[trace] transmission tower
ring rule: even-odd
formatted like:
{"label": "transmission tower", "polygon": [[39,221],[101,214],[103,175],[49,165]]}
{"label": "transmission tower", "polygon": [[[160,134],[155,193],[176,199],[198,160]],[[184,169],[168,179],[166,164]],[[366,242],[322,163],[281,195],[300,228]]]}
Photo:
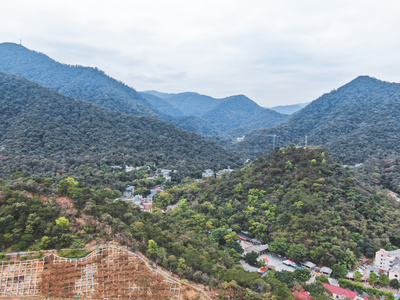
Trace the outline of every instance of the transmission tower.
{"label": "transmission tower", "polygon": [[266,135],[268,136],[272,136],[273,138],[273,150],[275,150],[276,139],[277,135],[275,134],[273,135]]}
{"label": "transmission tower", "polygon": [[305,147],[307,147],[308,140],[308,136],[306,134],[305,139]]}

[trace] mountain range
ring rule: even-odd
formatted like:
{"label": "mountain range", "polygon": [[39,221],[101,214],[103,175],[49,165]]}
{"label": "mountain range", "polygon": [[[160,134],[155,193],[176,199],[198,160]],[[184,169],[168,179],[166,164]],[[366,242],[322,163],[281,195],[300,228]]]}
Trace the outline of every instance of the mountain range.
{"label": "mountain range", "polygon": [[278,112],[283,114],[287,114],[289,115],[294,113],[300,110],[309,104],[311,102],[306,102],[308,103],[302,103],[290,105],[280,106],[275,106],[270,108],[270,109]]}
{"label": "mountain range", "polygon": [[[28,49],[20,45],[4,42],[0,47],[0,70],[7,73],[25,77],[69,97],[92,103],[117,113],[152,118],[163,124],[162,120],[184,129],[210,138],[219,143],[230,147],[244,158],[254,158],[268,150],[272,149],[273,135],[276,135],[276,146],[286,146],[292,143],[298,145],[322,146],[327,148],[343,162],[349,164],[362,162],[369,157],[385,157],[397,154],[400,147],[396,142],[400,136],[400,106],[399,102],[400,84],[386,82],[366,76],[360,76],[347,84],[318,98],[290,116],[278,113],[270,109],[263,108],[244,95],[237,95],[218,99],[192,92],[170,94],[154,91],[138,92],[132,88],[108,76],[96,68],[92,68],[60,64],[45,55]],[[246,135],[242,143],[232,143],[233,137],[240,137]]]}
{"label": "mountain range", "polygon": [[[25,77],[70,97],[91,102],[97,105],[122,113],[144,116],[158,117],[181,128],[209,137],[240,135],[255,129],[276,125],[286,120],[287,116],[268,109],[262,108],[253,101],[244,96],[235,96],[222,99],[215,99],[195,93],[165,94],[157,92],[141,93],[121,82],[110,77],[100,70],[96,68],[69,65],[58,63],[44,54],[30,50],[20,45],[9,43],[1,43],[0,48],[0,70],[6,73]],[[236,121],[239,116],[240,121]]]}
{"label": "mountain range", "polygon": [[259,155],[272,147],[272,139],[270,135],[277,134],[277,146],[286,146],[292,144],[305,146],[307,138],[307,145],[314,146],[322,146],[327,148],[343,162],[349,164],[354,164],[362,162],[369,157],[385,157],[398,154],[400,147],[398,141],[400,137],[400,84],[386,82],[367,76],[360,76],[347,84],[329,93],[323,95],[292,116],[287,122],[268,129],[257,130],[247,135],[244,142],[237,145],[235,149],[243,154],[252,157]]}
{"label": "mountain range", "polygon": [[106,109],[87,101],[78,100],[64,95],[29,80],[0,72],[0,143],[0,176],[6,176],[20,170],[30,175],[56,177],[62,170],[67,171],[78,166],[89,163],[95,168],[104,165],[133,165],[140,166],[146,163],[153,163],[160,167],[173,167],[185,174],[198,173],[207,168],[239,166],[239,156],[198,135],[178,128],[157,118],[149,116],[135,116]]}

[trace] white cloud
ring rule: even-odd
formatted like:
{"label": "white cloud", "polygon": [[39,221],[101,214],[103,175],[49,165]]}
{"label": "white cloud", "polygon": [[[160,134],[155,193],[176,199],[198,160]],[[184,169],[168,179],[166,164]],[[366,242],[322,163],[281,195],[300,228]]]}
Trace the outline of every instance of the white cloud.
{"label": "white cloud", "polygon": [[399,53],[400,37],[397,33],[400,23],[399,13],[400,3],[388,0],[384,1],[359,0],[351,1],[292,0],[278,1],[267,0],[237,1],[184,0],[114,1],[45,1],[13,0],[0,3],[0,36],[6,41],[21,42],[28,48],[45,53],[59,62],[96,66],[112,76],[139,90],[153,89],[165,92],[195,91],[217,97],[222,97],[234,94],[244,94],[264,106],[270,106],[310,101],[360,75],[369,75],[388,81],[400,81],[398,70],[400,63]]}

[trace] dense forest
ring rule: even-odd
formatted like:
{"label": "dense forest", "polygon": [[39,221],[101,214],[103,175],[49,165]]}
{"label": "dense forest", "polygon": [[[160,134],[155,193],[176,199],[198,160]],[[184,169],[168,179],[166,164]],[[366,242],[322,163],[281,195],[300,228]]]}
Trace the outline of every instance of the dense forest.
{"label": "dense forest", "polygon": [[[186,204],[185,215],[201,213],[213,228],[229,227],[248,231],[252,236],[270,244],[271,251],[285,255],[296,261],[311,260],[316,263],[331,266],[338,264],[351,268],[362,255],[372,259],[376,250],[385,247],[400,246],[400,231],[396,225],[400,219],[399,204],[380,189],[356,179],[353,170],[346,170],[329,154],[322,149],[305,148],[291,146],[274,152],[269,156],[262,157],[248,167],[221,179],[210,179],[187,188],[186,195],[169,198],[174,202],[181,196]],[[167,203],[164,198],[159,198],[161,207]]]}
{"label": "dense forest", "polygon": [[60,93],[74,98],[91,102],[97,105],[124,113],[145,116],[156,115],[150,104],[133,89],[122,83],[108,76],[103,72],[96,68],[67,65],[56,62],[44,54],[29,50],[23,46],[11,43],[2,43],[0,46],[0,70],[6,73],[25,77],[40,84],[56,90]]}
{"label": "dense forest", "polygon": [[361,76],[336,90],[322,96],[291,117],[287,122],[272,128],[259,130],[247,135],[245,141],[237,145],[235,149],[249,158],[259,155],[272,148],[272,138],[267,135],[277,134],[277,146],[287,146],[291,143],[304,146],[307,135],[308,145],[319,146],[324,146],[345,164],[354,164],[362,162],[370,157],[387,158],[399,152],[400,148],[398,141],[400,137],[400,84],[384,82],[367,76]]}
{"label": "dense forest", "polygon": [[241,165],[239,157],[234,153],[225,149],[210,141],[155,118],[127,115],[101,108],[88,102],[72,99],[25,79],[0,73],[0,153],[0,173],[2,177],[21,171],[28,175],[56,177],[64,172],[69,172],[80,166],[89,164],[91,168],[99,170],[102,165],[113,166],[123,166],[127,165],[142,166],[146,163],[154,164],[158,167],[167,167],[177,169],[181,176],[201,177],[201,172],[208,168],[218,169],[230,166],[233,168]]}
{"label": "dense forest", "polygon": [[145,98],[155,107],[161,111],[169,112],[172,116],[163,118],[180,127],[203,135],[214,139],[224,137],[232,138],[243,135],[257,129],[270,127],[281,123],[287,120],[288,116],[266,108],[263,108],[250,99],[243,95],[239,95],[218,99],[207,96],[194,93],[167,94],[154,91],[140,93]]}
{"label": "dense forest", "polygon": [[260,158],[252,165],[219,178],[211,178],[198,182],[187,179],[185,183],[170,187],[156,198],[157,205],[161,207],[178,201],[177,207],[164,215],[157,208],[153,213],[141,212],[134,204],[121,200],[113,201],[121,193],[108,188],[96,190],[89,188],[72,178],[67,178],[56,183],[50,178],[26,177],[16,174],[9,181],[0,181],[0,244],[3,250],[35,250],[65,247],[79,248],[93,240],[100,242],[114,238],[132,249],[143,253],[160,265],[188,279],[222,289],[221,295],[232,295],[238,299],[291,299],[291,289],[305,289],[318,299],[330,299],[330,295],[320,282],[304,284],[311,277],[308,270],[298,270],[294,273],[270,271],[266,277],[244,271],[238,263],[243,250],[238,242],[238,233],[242,230],[248,230],[250,235],[269,243],[271,251],[285,255],[296,261],[311,260],[319,264],[339,268],[351,268],[361,255],[374,256],[374,251],[382,247],[391,248],[400,244],[400,232],[396,225],[400,217],[397,204],[378,189],[360,182],[352,171],[346,170],[329,154],[322,149],[290,147]]}
{"label": "dense forest", "polygon": [[[25,77],[70,97],[90,102],[102,107],[117,111],[121,113],[160,118],[181,128],[213,139],[221,144],[228,144],[233,135],[241,135],[252,130],[278,124],[288,119],[286,115],[258,106],[255,102],[243,96],[233,96],[240,97],[242,101],[233,101],[229,98],[221,99],[216,99],[194,93],[168,94],[158,93],[140,93],[119,81],[112,78],[96,68],[66,65],[56,62],[44,54],[30,50],[20,45],[9,43],[1,43],[0,48],[0,70],[6,73]],[[220,109],[216,107],[219,103],[224,105]]]}

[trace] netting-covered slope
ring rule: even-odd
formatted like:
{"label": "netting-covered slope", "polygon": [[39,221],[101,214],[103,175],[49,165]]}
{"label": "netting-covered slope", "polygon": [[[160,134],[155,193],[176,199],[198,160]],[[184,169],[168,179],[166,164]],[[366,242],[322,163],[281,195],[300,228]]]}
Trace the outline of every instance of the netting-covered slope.
{"label": "netting-covered slope", "polygon": [[86,257],[78,259],[63,258],[53,254],[47,256],[40,260],[30,260],[19,262],[2,262],[0,270],[0,296],[35,296],[60,297],[73,297],[121,299],[169,299],[174,298],[179,299],[180,293],[180,284],[157,271],[148,267],[143,259],[136,254],[121,247],[110,245],[105,245],[97,248]]}

